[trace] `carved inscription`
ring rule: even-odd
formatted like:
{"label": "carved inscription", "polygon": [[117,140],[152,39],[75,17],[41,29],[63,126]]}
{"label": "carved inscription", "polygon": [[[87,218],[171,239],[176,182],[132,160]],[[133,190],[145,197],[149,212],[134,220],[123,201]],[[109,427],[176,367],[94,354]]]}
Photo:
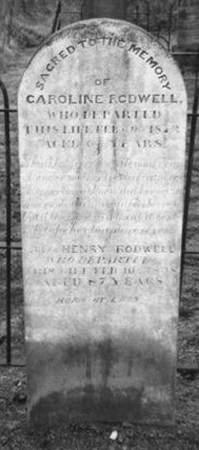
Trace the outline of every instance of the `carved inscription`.
{"label": "carved inscription", "polygon": [[[29,208],[28,194],[23,214],[23,221],[36,239],[40,240],[42,236],[55,240],[67,239],[65,244],[56,247],[57,255],[51,254],[51,249],[33,247],[32,252],[36,258],[43,252],[42,266],[33,265],[28,272],[28,278],[37,277],[37,283],[52,291],[61,289],[61,295],[55,294],[53,301],[57,304],[89,302],[137,302],[145,289],[156,291],[162,286],[166,274],[161,265],[155,271],[150,269],[155,254],[157,259],[163,255],[172,256],[176,249],[175,238],[165,243],[164,236],[174,225],[173,208],[178,200],[171,198],[168,194],[169,185],[180,182],[179,163],[175,160],[165,161],[165,153],[169,142],[179,138],[179,124],[166,122],[162,106],[177,105],[181,100],[173,94],[150,93],[140,94],[108,93],[112,78],[93,79],[92,86],[95,90],[95,94],[28,94],[25,101],[31,106],[37,105],[42,111],[42,121],[32,124],[28,122],[24,124],[24,131],[28,138],[37,138],[44,151],[36,155],[26,154],[22,165],[28,170],[30,186],[35,185],[35,197],[41,199],[41,208]],[[110,152],[109,167],[105,167],[103,162],[105,149]],[[85,154],[83,162],[79,154],[82,143]],[[76,244],[83,237],[89,244]],[[111,242],[105,245],[99,243],[108,238]],[[99,244],[91,244],[93,237]],[[175,270],[171,262],[170,271]],[[165,197],[163,204],[163,192]]]}
{"label": "carved inscription", "polygon": [[36,83],[36,88],[43,90],[49,78],[51,73],[67,58],[80,50],[88,49],[92,49],[96,47],[97,52],[101,46],[102,46],[105,51],[110,47],[115,47],[116,49],[120,49],[124,50],[130,54],[130,55],[137,56],[148,64],[158,78],[162,85],[163,89],[171,90],[170,82],[163,68],[160,64],[150,53],[140,46],[128,41],[128,42],[121,38],[121,39],[116,37],[112,38],[104,36],[103,37],[92,39],[85,39],[77,42],[77,46],[71,45],[62,49],[48,61],[44,69],[43,73],[40,74],[39,79]]}

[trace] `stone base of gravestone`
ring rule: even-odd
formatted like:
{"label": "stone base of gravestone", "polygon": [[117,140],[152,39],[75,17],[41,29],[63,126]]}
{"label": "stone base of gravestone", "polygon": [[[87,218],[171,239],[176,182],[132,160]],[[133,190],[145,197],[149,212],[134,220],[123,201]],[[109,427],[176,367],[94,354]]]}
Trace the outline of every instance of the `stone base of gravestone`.
{"label": "stone base of gravestone", "polygon": [[182,77],[173,59],[148,33],[127,22],[107,19],[98,19],[79,22],[69,26],[50,38],[38,51],[23,76],[19,94],[19,134],[22,231],[28,390],[28,411],[30,420],[38,424],[52,424],[75,421],[122,421],[167,424],[172,422],[175,379],[181,250],[185,153],[186,95]]}

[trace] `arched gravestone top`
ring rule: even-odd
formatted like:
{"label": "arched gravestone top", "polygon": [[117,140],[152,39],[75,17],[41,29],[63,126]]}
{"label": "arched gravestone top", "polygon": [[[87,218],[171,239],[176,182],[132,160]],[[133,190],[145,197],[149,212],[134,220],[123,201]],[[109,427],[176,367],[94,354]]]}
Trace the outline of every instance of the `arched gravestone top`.
{"label": "arched gravestone top", "polygon": [[47,40],[31,61],[22,79],[19,94],[19,142],[24,281],[29,402],[28,406],[29,416],[37,423],[81,420],[114,421],[120,420],[167,423],[172,421],[174,381],[176,355],[184,174],[185,152],[186,96],[183,80],[177,66],[169,54],[148,34],[136,26],[122,21],[99,19],[72,24]]}
{"label": "arched gravestone top", "polygon": [[[52,78],[52,73],[55,77],[55,68],[59,71],[61,63],[68,61],[68,56],[75,55],[76,59],[80,59],[81,49],[91,50],[91,46],[98,51],[103,50],[123,49],[123,53],[127,54],[130,62],[132,55],[138,55],[141,60],[147,62],[147,66],[153,68],[156,72],[163,58],[165,70],[168,66],[170,71],[172,67],[172,78],[173,86],[177,86],[178,82],[183,86],[183,92],[185,92],[184,82],[176,63],[167,50],[161,46],[152,35],[139,27],[122,20],[106,19],[89,19],[69,25],[51,36],[38,50],[30,62],[24,75],[23,80],[30,77],[28,70],[31,65],[30,72],[32,69],[33,60],[36,67],[43,57],[49,57],[53,52],[53,56],[58,58],[57,63],[55,60],[54,66],[42,67],[45,69],[44,78],[41,80],[42,86],[37,85],[37,89],[42,90],[43,83],[45,86],[48,79]],[[163,90],[170,90],[169,86],[167,86],[168,76],[166,73],[159,73],[159,77]],[[74,46],[74,51],[70,48],[67,53],[65,47],[60,52],[60,46],[62,41]],[[148,47],[153,49],[151,54],[146,51]],[[108,53],[103,52],[103,59],[107,58]],[[132,44],[137,44],[136,49],[130,48]],[[53,50],[58,50],[58,54],[54,55]],[[97,45],[94,44],[93,38],[97,40]],[[86,55],[82,54],[82,59],[86,59]],[[155,56],[155,63],[151,58]],[[89,60],[93,57],[91,54]],[[83,42],[85,38],[87,42]],[[139,46],[144,46],[144,49]],[[159,56],[159,61],[156,60]],[[21,82],[21,87],[24,85]]]}

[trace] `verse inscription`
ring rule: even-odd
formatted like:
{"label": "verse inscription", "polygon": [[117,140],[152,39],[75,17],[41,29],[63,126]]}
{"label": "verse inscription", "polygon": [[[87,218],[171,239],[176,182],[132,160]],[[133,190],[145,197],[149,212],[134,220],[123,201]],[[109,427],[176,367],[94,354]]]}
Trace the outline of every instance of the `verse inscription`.
{"label": "verse inscription", "polygon": [[[24,75],[19,94],[20,156],[22,199],[22,219],[24,280],[27,318],[26,337],[30,367],[36,354],[36,375],[30,374],[30,400],[29,413],[35,420],[41,410],[46,418],[49,397],[55,392],[63,406],[63,417],[68,410],[68,419],[80,417],[102,420],[136,420],[138,408],[141,421],[170,421],[172,416],[173,375],[176,352],[176,323],[178,311],[179,275],[183,202],[183,188],[186,99],[183,82],[175,63],[151,37],[129,24],[107,20],[93,21],[75,24],[67,28],[38,52]],[[49,357],[50,379],[42,366],[41,348]],[[81,396],[88,408],[84,412],[78,402]],[[37,375],[37,387],[34,380]]]}

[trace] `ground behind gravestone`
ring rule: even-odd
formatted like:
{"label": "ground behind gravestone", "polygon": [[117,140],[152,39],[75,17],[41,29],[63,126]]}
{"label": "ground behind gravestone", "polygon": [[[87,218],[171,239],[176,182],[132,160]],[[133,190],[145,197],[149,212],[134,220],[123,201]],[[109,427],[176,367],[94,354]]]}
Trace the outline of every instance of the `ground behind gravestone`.
{"label": "ground behind gravestone", "polygon": [[[0,449],[11,450],[38,450],[42,449],[53,450],[127,450],[139,449],[190,450],[199,449],[199,376],[195,373],[185,371],[177,377],[177,386],[175,407],[176,411],[176,424],[174,428],[161,428],[138,426],[127,424],[72,424],[64,430],[31,430],[27,428],[26,405],[26,373],[25,368],[0,368]],[[198,300],[199,284],[199,258],[187,255],[182,296],[180,307],[179,338],[179,354],[178,365],[185,366],[190,365],[196,367],[199,363],[199,304]],[[24,356],[23,325],[23,297],[22,290],[21,257],[20,251],[13,251],[12,276],[12,332],[13,354],[14,360],[22,360]],[[1,77],[7,86],[11,105],[16,107],[19,82],[22,73],[34,50],[30,48],[21,49],[13,47],[5,53],[3,73]],[[12,180],[11,184],[12,200],[12,238],[20,240],[20,208],[18,152],[17,129],[17,116],[13,112],[11,119]],[[198,133],[195,156],[191,198],[188,239],[188,250],[199,250],[199,163],[199,131]],[[1,202],[0,241],[5,241],[5,173],[3,123],[1,115],[0,122],[0,188]],[[5,301],[5,285],[2,281],[0,289],[0,342],[1,362],[5,355],[6,316]],[[193,70],[188,67],[187,71],[189,78],[187,82],[190,106],[193,92]],[[0,279],[5,281],[5,252],[0,250]],[[117,431],[117,436],[115,440],[110,440],[111,431]]]}

